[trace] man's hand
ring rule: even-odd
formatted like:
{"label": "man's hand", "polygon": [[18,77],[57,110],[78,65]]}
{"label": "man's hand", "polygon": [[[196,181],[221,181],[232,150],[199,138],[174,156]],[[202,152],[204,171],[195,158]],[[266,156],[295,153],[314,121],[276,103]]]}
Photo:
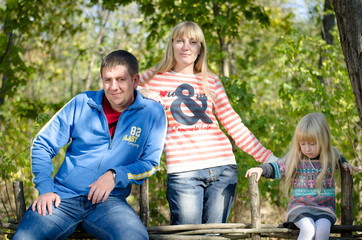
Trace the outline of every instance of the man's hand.
{"label": "man's hand", "polygon": [[40,195],[33,203],[32,206],[32,211],[35,211],[36,207],[37,209],[38,214],[45,216],[48,209],[49,216],[50,215],[52,215],[52,206],[54,201],[55,203],[55,207],[58,207],[61,201],[60,196],[55,193],[51,192]]}
{"label": "man's hand", "polygon": [[343,167],[345,171],[349,171],[352,176],[353,172],[353,171],[360,172],[362,171],[362,169],[357,167],[353,166],[346,162],[345,161],[342,165],[342,167]]}
{"label": "man's hand", "polygon": [[260,178],[262,173],[263,173],[263,169],[260,167],[254,167],[256,168],[252,168],[247,171],[245,177],[249,178],[249,176],[250,178],[252,173],[256,173],[257,174],[256,181],[257,182],[258,182]]}
{"label": "man's hand", "polygon": [[88,196],[88,200],[92,200],[92,204],[99,203],[102,199],[104,203],[107,199],[109,195],[114,188],[115,187],[115,183],[113,179],[113,175],[112,171],[107,171],[106,173],[101,176],[92,184],[88,186],[90,189]]}

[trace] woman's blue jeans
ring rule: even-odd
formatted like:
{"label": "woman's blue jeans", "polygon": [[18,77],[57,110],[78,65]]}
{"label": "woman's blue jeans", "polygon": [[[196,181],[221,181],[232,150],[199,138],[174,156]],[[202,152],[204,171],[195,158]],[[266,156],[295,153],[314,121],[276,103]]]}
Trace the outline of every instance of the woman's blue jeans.
{"label": "woman's blue jeans", "polygon": [[238,169],[237,165],[227,165],[223,166],[198,170],[172,174],[168,174],[167,185],[167,197],[171,213],[171,224],[175,225],[184,224],[218,223],[225,223],[227,220],[235,192],[237,181],[237,175]]}
{"label": "woman's blue jeans", "polygon": [[63,239],[68,238],[78,225],[80,223],[83,229],[98,239],[121,239],[125,240],[134,239],[141,240],[148,239],[148,234],[147,230],[139,218],[135,211],[131,208],[123,197],[109,196],[107,200],[98,204],[94,204],[86,198],[88,196],[80,196],[68,199],[62,199],[60,204],[56,209],[53,204],[53,214],[44,216],[38,214],[37,211],[33,211],[29,208],[22,219],[13,238],[15,240],[20,240]]}

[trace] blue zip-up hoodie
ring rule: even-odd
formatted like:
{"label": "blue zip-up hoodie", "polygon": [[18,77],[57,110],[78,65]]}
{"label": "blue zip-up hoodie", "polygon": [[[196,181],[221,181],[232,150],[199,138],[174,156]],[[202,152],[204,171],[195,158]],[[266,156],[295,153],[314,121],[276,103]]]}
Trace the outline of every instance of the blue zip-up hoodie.
{"label": "blue zip-up hoodie", "polygon": [[[35,176],[34,181],[40,195],[49,192],[54,192],[62,198],[69,198],[82,195],[88,195],[89,190],[88,186],[110,169],[116,170],[116,186],[110,194],[127,197],[130,193],[132,183],[140,184],[157,170],[164,145],[167,125],[166,115],[162,105],[152,100],[145,98],[135,90],[136,95],[134,103],[122,112],[120,117],[112,140],[110,135],[107,120],[102,105],[104,90],[90,91],[79,94],[60,109],[40,131],[34,139],[30,150],[32,163],[32,170]],[[69,143],[64,160],[53,180],[51,176],[53,169],[52,158],[56,156],[59,149]]]}

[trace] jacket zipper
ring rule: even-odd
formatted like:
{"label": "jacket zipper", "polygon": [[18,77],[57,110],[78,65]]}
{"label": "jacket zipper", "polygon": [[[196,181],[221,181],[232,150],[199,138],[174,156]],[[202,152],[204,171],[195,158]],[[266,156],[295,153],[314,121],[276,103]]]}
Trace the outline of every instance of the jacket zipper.
{"label": "jacket zipper", "polygon": [[[92,105],[94,104],[90,103],[91,106],[95,108],[99,111],[100,111],[103,117],[102,118],[104,119],[102,119],[105,124],[105,126],[109,126],[108,125],[107,119],[103,110],[97,107],[99,106],[95,105]],[[108,137],[110,140],[109,149],[112,149],[113,145],[113,140],[110,135],[109,131],[110,130],[106,131],[108,135]]]}

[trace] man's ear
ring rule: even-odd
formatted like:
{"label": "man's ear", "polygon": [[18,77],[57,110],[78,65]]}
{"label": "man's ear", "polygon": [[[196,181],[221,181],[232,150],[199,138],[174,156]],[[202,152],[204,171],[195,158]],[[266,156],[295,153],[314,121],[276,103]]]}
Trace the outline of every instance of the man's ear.
{"label": "man's ear", "polygon": [[138,85],[140,82],[140,76],[141,75],[137,74],[133,77],[134,85],[134,90],[137,89]]}

